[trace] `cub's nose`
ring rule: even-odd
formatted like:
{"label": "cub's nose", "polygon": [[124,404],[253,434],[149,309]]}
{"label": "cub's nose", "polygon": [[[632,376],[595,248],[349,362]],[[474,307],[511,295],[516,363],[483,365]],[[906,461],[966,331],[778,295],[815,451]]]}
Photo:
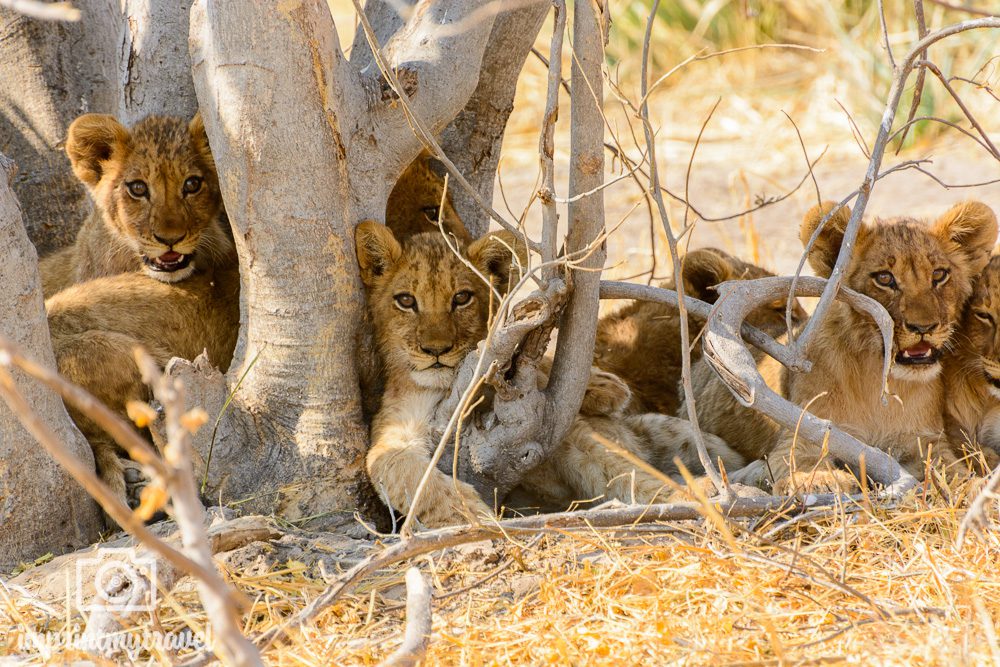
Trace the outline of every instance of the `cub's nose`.
{"label": "cub's nose", "polygon": [[180,235],[171,237],[161,236],[154,233],[153,236],[157,241],[167,246],[172,246],[178,243],[184,239],[187,233],[181,233]]}
{"label": "cub's nose", "polygon": [[935,324],[918,324],[907,322],[905,325],[906,329],[914,333],[921,334],[926,334],[932,331],[936,326]]}
{"label": "cub's nose", "polygon": [[436,344],[427,344],[421,345],[421,350],[425,353],[431,356],[438,357],[441,355],[445,354],[453,349],[453,345],[449,343],[440,343]]}

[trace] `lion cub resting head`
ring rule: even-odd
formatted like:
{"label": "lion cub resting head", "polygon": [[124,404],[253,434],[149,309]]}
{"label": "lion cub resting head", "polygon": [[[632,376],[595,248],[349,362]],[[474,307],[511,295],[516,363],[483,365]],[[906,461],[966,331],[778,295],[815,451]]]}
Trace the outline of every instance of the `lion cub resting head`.
{"label": "lion cub resting head", "polygon": [[962,447],[968,442],[975,458],[982,468],[989,469],[1000,463],[1000,355],[1000,256],[994,255],[977,279],[971,297],[966,306],[952,349],[945,353],[943,362],[946,400],[945,422],[949,439],[954,446]]}
{"label": "lion cub resting head", "polygon": [[492,233],[460,250],[468,264],[453,251],[437,232],[417,234],[406,240],[405,249],[387,227],[371,221],[360,223],[355,233],[356,247],[362,279],[367,289],[369,307],[375,327],[377,348],[386,367],[388,381],[399,385],[407,382],[422,388],[449,389],[457,366],[485,335],[490,308],[497,305],[497,296],[505,293],[508,287],[513,249],[523,255],[523,243],[508,231]]}
{"label": "lion cub resting head", "polygon": [[[989,250],[997,239],[997,221],[991,210],[980,202],[957,205],[928,226],[911,218],[875,221],[861,227],[845,279],[845,285],[880,302],[890,314],[894,324],[893,363],[888,389],[893,396],[885,406],[881,401],[882,336],[871,318],[840,301],[835,302],[808,345],[807,354],[813,365],[809,373],[790,373],[776,361],[762,355],[757,367],[772,389],[865,442],[889,453],[916,477],[922,479],[928,446],[945,463],[955,462],[943,433],[943,383],[940,376],[942,352],[948,345],[975,278],[987,263]],[[820,449],[799,441],[765,417],[739,406],[715,375],[700,367],[694,377],[702,426],[731,443],[749,459],[767,456],[778,490],[851,490],[857,487],[853,476],[841,469],[815,469],[823,457]],[[845,207],[834,212],[820,230],[820,223],[836,204],[826,203],[808,212],[799,233],[804,245],[815,233],[818,237],[807,259],[818,276],[830,277],[851,212]]]}
{"label": "lion cub resting head", "polygon": [[[525,261],[523,245],[513,234],[498,231],[459,249],[459,258],[439,233],[417,234],[400,243],[387,227],[367,221],[356,228],[356,249],[375,330],[375,336],[387,376],[382,406],[373,419],[367,469],[376,490],[389,506],[404,513],[415,511],[425,526],[444,526],[493,511],[472,487],[434,468],[417,509],[410,504],[440,437],[430,427],[438,402],[449,393],[457,366],[486,334],[491,302],[508,289],[515,252],[521,265]],[[580,414],[553,456],[525,478],[524,484],[535,496],[566,507],[571,501],[599,496],[645,502],[665,497],[661,478],[638,470],[617,454],[607,451],[593,435],[612,441],[654,465],[671,465],[675,456],[680,456],[697,472],[697,461],[691,457],[692,435],[688,423],[662,414],[627,418],[621,413],[629,398],[629,389],[616,376],[593,368]],[[731,470],[742,465],[743,459],[717,438],[708,437],[712,455],[722,457]],[[550,362],[546,359],[539,365],[539,387],[547,385]]]}
{"label": "lion cub resting head", "polygon": [[163,282],[177,282],[190,277],[197,267],[206,269],[220,263],[236,263],[231,241],[219,222],[222,204],[216,169],[200,114],[189,122],[175,117],[149,116],[128,129],[110,115],[87,114],[76,119],[69,128],[66,149],[75,175],[89,190],[95,209],[84,223],[73,246],[44,259],[41,266],[45,297],[70,285],[93,278],[140,270]]}
{"label": "lion cub resting head", "polygon": [[[681,374],[680,320],[675,308],[660,303],[636,301],[602,318],[599,323],[593,364],[617,375],[628,384],[633,393],[632,408],[634,412],[656,412],[675,415],[680,403],[678,384]],[[682,276],[686,295],[713,304],[719,298],[713,287],[724,281],[752,279],[773,276],[771,272],[714,248],[690,251],[682,260]],[[755,309],[746,322],[776,336],[785,330],[786,300],[782,299]],[[705,319],[689,315],[689,335],[693,341],[704,326]],[[793,325],[805,320],[805,312],[796,299],[792,309]],[[692,362],[701,357],[701,346],[696,346],[691,350]],[[661,285],[668,289],[674,289],[674,281],[670,280]]]}

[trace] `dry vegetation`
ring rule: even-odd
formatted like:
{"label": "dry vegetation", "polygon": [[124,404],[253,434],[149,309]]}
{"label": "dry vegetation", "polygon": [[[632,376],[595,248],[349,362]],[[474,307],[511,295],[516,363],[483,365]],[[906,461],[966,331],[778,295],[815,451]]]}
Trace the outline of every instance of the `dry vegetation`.
{"label": "dry vegetation", "polygon": [[[994,531],[956,546],[957,531],[972,489],[941,485],[910,493],[890,508],[863,499],[831,509],[706,525],[702,522],[659,523],[622,529],[567,530],[466,545],[413,559],[432,578],[434,623],[427,664],[638,664],[787,665],[826,664],[1000,664],[997,624],[1000,620],[1000,544]],[[650,103],[669,185],[683,190],[695,137],[716,98],[723,98],[700,147],[690,184],[691,197],[718,215],[791,189],[804,174],[802,149],[783,110],[797,123],[813,160],[830,145],[816,173],[819,187],[838,196],[858,186],[866,160],[851,132],[847,108],[866,139],[873,137],[889,80],[875,4],[851,1],[705,2],[667,2],[658,20],[652,71],[656,77],[691,55],[764,43],[793,42],[825,50],[757,49],[690,64],[657,91]],[[353,592],[264,653],[267,662],[283,665],[376,664],[395,650],[402,637],[405,562],[363,580]],[[253,602],[244,631],[253,635],[279,626],[323,591],[338,566],[270,558],[266,552],[251,563],[237,558],[227,577]],[[544,106],[545,67],[529,58],[505,145],[496,204],[538,231],[540,206],[521,212],[535,188],[538,130]],[[817,194],[809,184],[782,204],[694,234],[693,245],[718,244],[781,269],[794,269],[799,255],[796,228],[800,214]],[[666,248],[661,230],[653,247],[642,191],[626,180],[608,189],[608,226],[625,221],[609,242],[609,277],[640,276]],[[37,633],[54,632],[78,623],[61,599],[36,600],[24,590],[0,588],[0,655]],[[972,143],[927,123],[912,131],[902,156],[941,155],[936,173],[956,168],[958,180],[979,181],[1000,177],[1000,167]],[[609,52],[613,80],[633,100],[637,89],[637,59],[648,2],[611,3],[615,20]],[[923,213],[971,195],[968,190],[943,190],[918,173],[908,172],[878,185],[870,211]],[[998,84],[995,31],[972,32],[936,47],[938,60],[951,71]],[[163,630],[203,626],[206,620],[193,585],[182,585],[160,600],[154,623]],[[916,40],[909,1],[886,1],[891,43],[904,47]],[[623,146],[634,154],[641,131],[610,95],[606,110]],[[958,109],[932,80],[917,113],[958,121]],[[981,119],[997,119],[995,92],[969,85],[965,99]],[[569,118],[566,113],[557,128],[557,172],[565,176]],[[928,2],[929,29],[966,17]],[[344,40],[353,26],[349,2],[331,0]],[[997,185],[972,191],[994,205],[1000,204]],[[550,31],[544,27],[537,47],[544,54]],[[152,662],[184,658],[153,652]],[[917,192],[910,207],[900,192]],[[899,113],[909,108],[909,91]],[[64,651],[57,659],[80,657]]]}

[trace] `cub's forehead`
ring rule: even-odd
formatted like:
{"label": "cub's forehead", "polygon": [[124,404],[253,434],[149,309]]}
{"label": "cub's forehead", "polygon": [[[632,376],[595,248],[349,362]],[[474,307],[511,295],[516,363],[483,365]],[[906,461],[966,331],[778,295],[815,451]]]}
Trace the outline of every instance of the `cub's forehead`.
{"label": "cub's forehead", "polygon": [[993,256],[987,266],[977,278],[975,283],[973,300],[982,305],[989,307],[1000,306],[1000,256]]}
{"label": "cub's forehead", "polygon": [[[396,282],[404,281],[417,288],[449,290],[456,289],[469,289],[476,278],[474,274],[446,243],[438,232],[414,235],[402,245],[402,260],[396,273]],[[464,248],[456,246],[459,252],[464,252]]]}
{"label": "cub's forehead", "polygon": [[863,255],[865,265],[880,264],[884,267],[891,267],[905,265],[917,268],[937,265],[948,260],[948,252],[941,240],[932,233],[928,225],[911,218],[898,218],[890,220],[879,220],[866,228],[863,242],[865,246]]}
{"label": "cub's forehead", "polygon": [[137,159],[177,162],[195,162],[198,158],[192,143],[187,121],[179,118],[154,116],[139,121],[130,131],[132,142],[132,156]]}

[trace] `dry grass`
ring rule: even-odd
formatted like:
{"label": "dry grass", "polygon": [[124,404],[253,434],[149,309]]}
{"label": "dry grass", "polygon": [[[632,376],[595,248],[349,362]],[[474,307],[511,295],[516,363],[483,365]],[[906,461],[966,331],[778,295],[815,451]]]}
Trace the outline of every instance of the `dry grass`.
{"label": "dry grass", "polygon": [[[995,533],[956,549],[954,540],[962,511],[937,496],[914,494],[893,509],[838,508],[796,523],[775,517],[740,526],[735,546],[697,524],[649,526],[629,530],[551,534],[532,544],[504,541],[481,543],[416,560],[431,577],[436,596],[452,594],[434,603],[434,632],[427,664],[503,665],[508,664],[809,664],[920,665],[985,664],[1000,658],[994,627],[1000,619],[1000,544]],[[264,657],[274,665],[374,664],[396,649],[404,623],[399,609],[404,565],[371,579],[284,644],[270,648]],[[255,602],[246,627],[250,633],[265,631],[305,605],[325,587],[319,572],[291,561],[264,573],[231,572],[232,581]],[[194,591],[182,584],[157,610],[158,621],[163,630],[202,626],[205,621]],[[0,606],[0,616],[21,616],[20,631],[58,631],[60,623],[15,597]],[[481,585],[461,590],[491,575],[497,575]],[[157,662],[181,656],[152,655]],[[961,488],[952,488],[952,498],[963,496]],[[61,612],[61,600],[50,600],[55,609]]]}

